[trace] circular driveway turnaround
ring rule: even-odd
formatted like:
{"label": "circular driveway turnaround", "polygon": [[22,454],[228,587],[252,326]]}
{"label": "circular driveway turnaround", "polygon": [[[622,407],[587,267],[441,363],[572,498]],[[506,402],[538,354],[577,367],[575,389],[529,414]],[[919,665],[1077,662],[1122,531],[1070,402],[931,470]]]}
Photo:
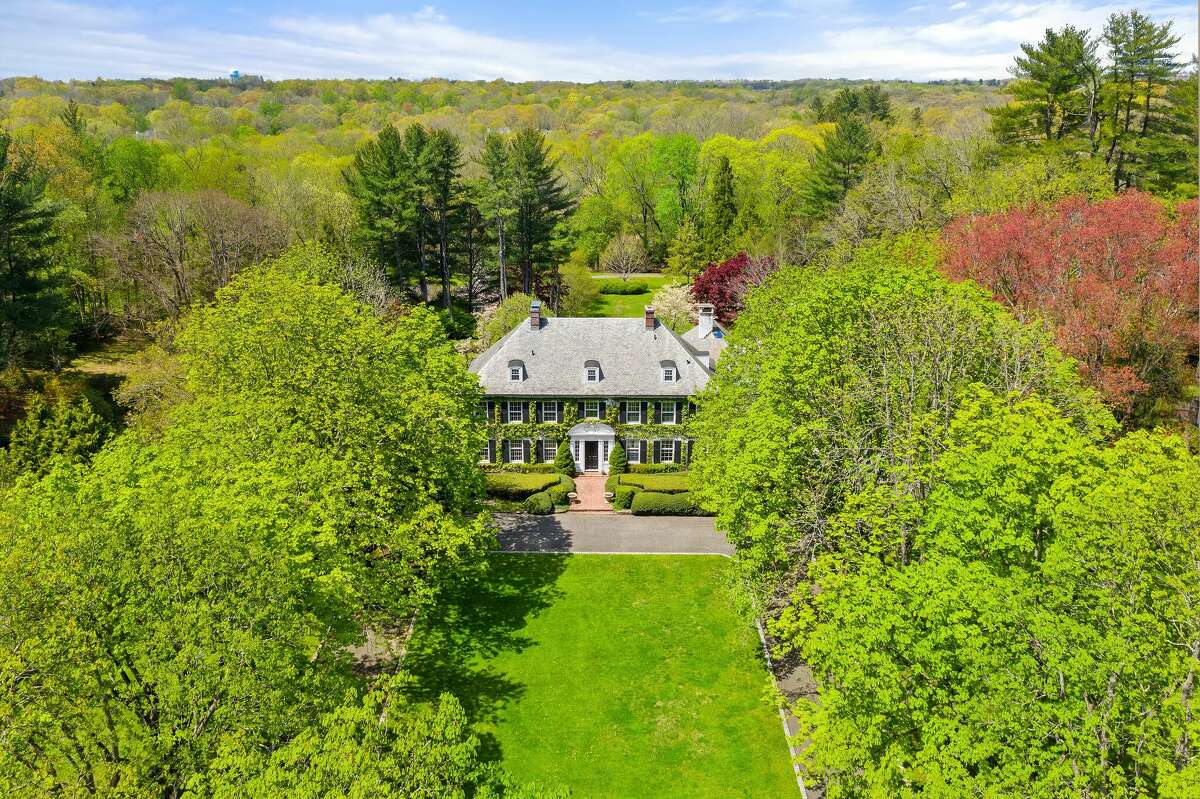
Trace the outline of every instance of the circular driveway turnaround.
{"label": "circular driveway turnaround", "polygon": [[519,514],[495,514],[501,552],[641,553],[650,554],[712,554],[730,556],[734,550],[723,534],[716,531],[713,519],[708,517],[633,516],[629,514],[568,512],[542,516]]}

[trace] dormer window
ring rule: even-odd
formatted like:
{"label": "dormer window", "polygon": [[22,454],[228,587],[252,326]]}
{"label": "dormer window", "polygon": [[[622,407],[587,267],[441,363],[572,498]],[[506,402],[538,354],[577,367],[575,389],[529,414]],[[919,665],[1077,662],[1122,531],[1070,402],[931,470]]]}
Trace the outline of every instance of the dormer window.
{"label": "dormer window", "polygon": [[601,370],[598,361],[592,360],[587,360],[584,365],[584,379],[585,383],[598,383],[601,379]]}
{"label": "dormer window", "polygon": [[526,376],[525,368],[523,362],[518,360],[513,360],[508,363],[509,382],[522,382]]}
{"label": "dormer window", "polygon": [[661,371],[661,378],[663,383],[672,383],[677,382],[679,375],[675,362],[671,361],[663,361],[660,363]]}

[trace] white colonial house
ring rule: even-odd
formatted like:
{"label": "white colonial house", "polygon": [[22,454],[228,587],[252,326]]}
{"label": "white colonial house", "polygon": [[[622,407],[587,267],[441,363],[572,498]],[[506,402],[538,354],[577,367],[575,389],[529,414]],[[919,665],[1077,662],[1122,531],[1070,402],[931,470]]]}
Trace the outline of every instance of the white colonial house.
{"label": "white colonial house", "polygon": [[643,318],[583,318],[543,317],[539,301],[532,302],[529,317],[471,362],[470,370],[478,376],[486,398],[483,408],[492,434],[480,459],[487,463],[553,462],[560,440],[567,439],[579,472],[606,472],[614,443],[620,438],[630,463],[685,464],[690,457],[691,442],[686,433],[686,421],[693,409],[689,399],[705,387],[725,342],[725,332],[714,318],[713,305],[701,304],[698,309],[699,324],[680,336],[656,319],[653,307],[646,306]]}

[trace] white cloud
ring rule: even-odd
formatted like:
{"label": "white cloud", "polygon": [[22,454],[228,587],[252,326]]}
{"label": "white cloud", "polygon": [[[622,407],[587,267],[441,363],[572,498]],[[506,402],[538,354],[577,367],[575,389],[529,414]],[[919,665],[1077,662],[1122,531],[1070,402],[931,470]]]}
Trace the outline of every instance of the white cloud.
{"label": "white cloud", "polygon": [[953,11],[966,9],[970,5],[966,2],[957,2],[949,6],[949,9]]}
{"label": "white cloud", "polygon": [[[554,41],[499,36],[462,27],[430,5],[414,13],[353,18],[345,16],[287,16],[267,20],[258,32],[244,33],[156,25],[154,20],[127,9],[111,10],[80,3],[17,0],[7,10],[0,32],[0,74],[40,74],[53,78],[122,77],[219,76],[234,68],[271,77],[454,77],[466,79],[550,79],[582,81],[651,78],[740,78],[856,77],[921,79],[1005,76],[1019,42],[1039,40],[1045,29],[1069,23],[1099,31],[1116,5],[1087,5],[1087,0],[1056,0],[1035,4],[1013,0],[1003,0],[933,21],[886,20],[844,14],[836,24],[815,24],[811,15],[777,24],[797,26],[797,47],[770,50],[749,44],[720,51],[671,52],[631,49],[586,39]],[[1184,58],[1196,52],[1196,8],[1185,5],[1150,5],[1146,10],[1159,20],[1175,19]],[[754,7],[782,12],[802,8],[799,1]]]}

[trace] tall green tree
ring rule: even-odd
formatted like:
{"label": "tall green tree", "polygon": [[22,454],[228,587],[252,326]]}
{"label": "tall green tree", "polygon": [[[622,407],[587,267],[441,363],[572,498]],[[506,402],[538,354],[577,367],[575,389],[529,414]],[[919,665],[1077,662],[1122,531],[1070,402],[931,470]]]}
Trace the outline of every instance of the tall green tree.
{"label": "tall green tree", "polygon": [[479,160],[484,170],[486,178],[479,190],[481,211],[491,222],[495,230],[498,284],[501,299],[508,297],[506,250],[508,227],[517,212],[516,189],[511,152],[505,139],[496,133],[488,133]]}
{"label": "tall green tree", "polygon": [[738,211],[736,200],[733,169],[728,157],[722,154],[717,159],[707,186],[701,235],[704,243],[706,257],[710,263],[718,262],[733,254],[731,251]]}
{"label": "tall green tree", "polygon": [[428,303],[430,298],[428,282],[427,250],[431,228],[432,180],[430,169],[432,164],[427,154],[429,142],[429,131],[420,123],[412,123],[403,132],[403,148],[412,167],[411,202],[413,217],[409,233],[411,247],[415,255],[420,296],[423,302]]}
{"label": "tall green tree", "polygon": [[1144,184],[1146,141],[1161,132],[1166,125],[1169,108],[1165,91],[1181,67],[1174,54],[1179,37],[1173,34],[1171,21],[1159,24],[1137,10],[1112,14],[1104,31],[1104,39],[1109,48],[1111,64],[1108,70],[1106,87],[1108,148],[1105,156],[1113,171],[1114,187],[1119,190]]}
{"label": "tall green tree", "polygon": [[875,146],[870,129],[858,116],[847,116],[838,121],[834,130],[825,135],[821,147],[814,156],[809,177],[801,191],[803,213],[811,219],[825,219],[839,207],[849,190],[861,180],[863,173],[875,150]]}
{"label": "tall green tree", "polygon": [[351,655],[370,627],[394,623],[429,601],[450,576],[475,564],[490,545],[485,518],[477,516],[483,482],[471,451],[484,441],[476,414],[479,391],[446,339],[435,315],[421,308],[399,318],[381,316],[341,290],[337,262],[320,248],[305,247],[241,274],[187,321],[175,341],[184,370],[183,391],[164,428],[154,435],[127,432],[102,449],[89,466],[60,461],[41,482],[19,482],[0,506],[0,619],[0,729],[0,789],[7,795],[179,796],[229,742],[260,752],[276,750],[362,690]]}
{"label": "tall green tree", "polygon": [[1047,143],[1061,142],[1081,133],[1086,136],[1089,151],[1095,153],[1098,147],[1102,70],[1097,54],[1098,42],[1086,31],[1068,25],[1059,30],[1047,29],[1041,43],[1021,45],[1023,55],[1017,57],[1011,71],[1016,79],[1009,86],[1014,102],[993,112],[996,132],[1002,141]]}
{"label": "tall green tree", "polygon": [[559,253],[556,238],[558,225],[565,220],[572,204],[558,167],[557,159],[552,156],[541,130],[529,128],[518,132],[511,141],[510,153],[515,203],[513,242],[521,271],[522,291],[526,294],[534,294],[535,282],[549,280],[555,285],[546,287],[553,290],[557,284],[556,261]]}
{"label": "tall green tree", "polygon": [[450,131],[439,129],[430,133],[423,152],[423,172],[428,181],[429,208],[433,226],[437,236],[441,275],[443,305],[448,311],[451,307],[451,266],[449,253],[451,218],[458,210],[464,198],[460,177],[462,165],[461,146],[457,137]]}
{"label": "tall green tree", "polygon": [[362,237],[367,240],[382,263],[390,264],[401,292],[406,292],[409,272],[407,248],[411,229],[416,219],[414,188],[414,163],[399,131],[390,124],[382,129],[377,137],[361,146],[355,154],[352,164],[343,174],[348,191],[354,202]]}
{"label": "tall green tree", "polygon": [[68,347],[69,322],[65,277],[54,261],[55,223],[59,207],[45,196],[47,176],[30,151],[17,145],[7,132],[0,131],[0,368],[9,368],[29,362],[45,363],[61,356]]}

